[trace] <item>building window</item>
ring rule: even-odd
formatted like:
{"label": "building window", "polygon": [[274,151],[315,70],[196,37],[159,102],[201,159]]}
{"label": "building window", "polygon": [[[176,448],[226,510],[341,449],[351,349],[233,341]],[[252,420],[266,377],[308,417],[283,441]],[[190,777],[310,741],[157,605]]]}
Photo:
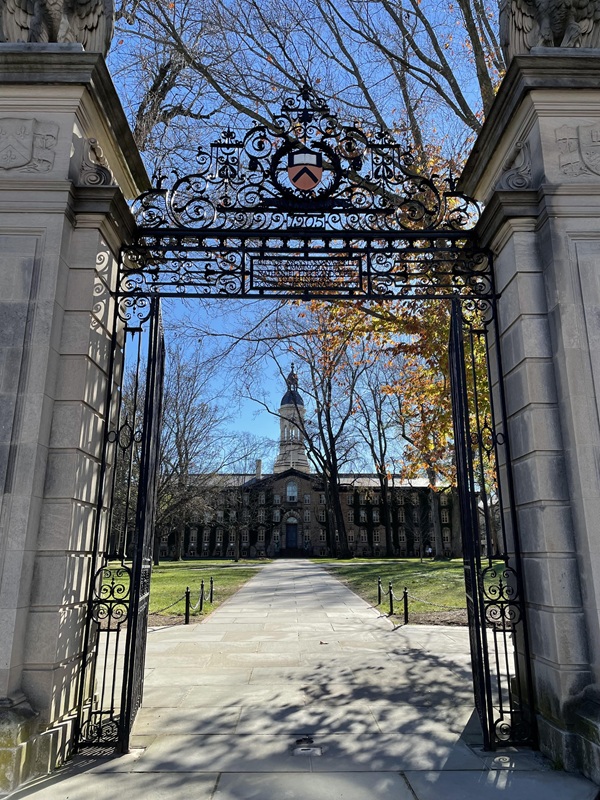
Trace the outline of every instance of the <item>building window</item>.
{"label": "building window", "polygon": [[347,494],[347,505],[349,506],[353,506],[354,504],[354,494],[351,492]]}
{"label": "building window", "polygon": [[440,494],[440,505],[443,507],[448,505],[448,494],[445,492],[441,493]]}
{"label": "building window", "polygon": [[303,518],[304,522],[310,522],[311,517],[311,513],[309,509],[305,509],[304,511]]}
{"label": "building window", "polygon": [[364,493],[360,493],[359,498],[359,502],[361,506],[366,504],[366,496]]}
{"label": "building window", "polygon": [[319,504],[324,505],[325,505],[326,501],[325,494],[320,494],[319,497]]}
{"label": "building window", "polygon": [[263,528],[259,528],[257,537],[257,541],[260,543],[264,543],[265,539],[265,531]]}
{"label": "building window", "polygon": [[411,500],[413,504],[417,504],[419,502],[418,493],[416,492],[412,492],[411,495]]}
{"label": "building window", "polygon": [[367,531],[364,529],[360,529],[360,540],[363,544],[368,542],[367,535]]}
{"label": "building window", "polygon": [[273,521],[275,522],[279,522],[280,520],[280,510],[278,509],[274,509],[273,512]]}
{"label": "building window", "polygon": [[235,522],[237,518],[237,514],[236,510],[230,510],[229,513],[229,518],[230,522]]}
{"label": "building window", "polygon": [[375,493],[372,498],[372,504],[375,505],[379,505],[379,494]]}
{"label": "building window", "polygon": [[380,532],[378,531],[374,531],[373,534],[373,540],[374,544],[380,544]]}
{"label": "building window", "polygon": [[224,514],[223,510],[218,510],[217,513],[217,521],[219,522],[223,522],[224,518]]}
{"label": "building window", "polygon": [[325,529],[321,529],[320,531],[319,538],[320,542],[325,542],[326,540],[326,533]]}
{"label": "building window", "polygon": [[404,528],[400,528],[398,534],[398,538],[400,543],[405,543],[406,541],[406,533]]}
{"label": "building window", "polygon": [[405,510],[401,507],[398,511],[398,518],[399,522],[404,523],[405,521]]}
{"label": "building window", "polygon": [[360,511],[360,515],[359,520],[362,524],[363,523],[367,522],[367,513],[366,509],[361,508]]}
{"label": "building window", "polygon": [[[398,504],[400,505],[404,505],[405,501],[405,497],[403,492],[399,492],[397,496],[398,498]],[[390,499],[389,496],[388,499]]]}
{"label": "building window", "polygon": [[230,531],[229,534],[229,546],[231,547],[235,545],[235,533],[232,531]]}
{"label": "building window", "polygon": [[218,544],[222,543],[223,539],[223,533],[222,529],[217,529],[216,534],[216,540],[217,544]]}
{"label": "building window", "polygon": [[321,522],[326,522],[326,513],[325,509],[320,509],[318,512],[318,521]]}
{"label": "building window", "polygon": [[260,492],[258,497],[258,501],[259,505],[264,505],[265,503],[265,494],[264,492]]}
{"label": "building window", "polygon": [[208,543],[210,538],[210,528],[209,530],[208,528],[204,530],[203,537],[204,542]]}
{"label": "building window", "polygon": [[443,542],[447,544],[450,544],[451,540],[451,533],[450,528],[444,527],[442,530],[442,534]]}
{"label": "building window", "polygon": [[297,502],[298,494],[298,490],[296,482],[290,480],[286,487],[286,499],[288,503],[293,503]]}
{"label": "building window", "polygon": [[451,521],[450,520],[449,510],[446,508],[441,510],[441,520],[442,524],[447,524]]}
{"label": "building window", "polygon": [[351,532],[348,532],[347,537],[349,543],[353,543],[355,540],[355,536],[353,531],[349,531]]}
{"label": "building window", "polygon": [[247,544],[249,541],[249,533],[247,530],[243,530],[245,531],[242,531],[242,544]]}
{"label": "building window", "polygon": [[419,522],[420,515],[419,512],[419,508],[414,508],[413,510],[412,517],[414,522]]}
{"label": "building window", "polygon": [[372,511],[372,516],[373,522],[374,522],[378,523],[380,520],[379,509],[377,508],[373,508]]}
{"label": "building window", "polygon": [[310,505],[311,503],[311,495],[309,494],[304,494],[303,501],[305,505]]}
{"label": "building window", "polygon": [[263,509],[259,509],[258,512],[258,521],[261,522],[265,522],[265,510]]}
{"label": "building window", "polygon": [[354,511],[352,510],[348,510],[347,515],[347,520],[349,523],[353,523],[354,521]]}
{"label": "building window", "polygon": [[274,529],[273,532],[273,541],[278,544],[280,539],[280,530],[278,529]]}
{"label": "building window", "polygon": [[278,494],[274,494],[273,497],[273,504],[275,505],[279,505],[281,502],[281,496]]}

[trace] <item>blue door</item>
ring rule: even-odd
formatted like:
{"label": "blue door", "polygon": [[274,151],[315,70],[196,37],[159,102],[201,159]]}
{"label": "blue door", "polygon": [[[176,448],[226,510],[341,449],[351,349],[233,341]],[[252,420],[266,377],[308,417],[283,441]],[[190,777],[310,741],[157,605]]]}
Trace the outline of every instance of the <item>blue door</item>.
{"label": "blue door", "polygon": [[294,549],[298,546],[297,542],[298,536],[298,527],[297,522],[286,522],[286,549]]}

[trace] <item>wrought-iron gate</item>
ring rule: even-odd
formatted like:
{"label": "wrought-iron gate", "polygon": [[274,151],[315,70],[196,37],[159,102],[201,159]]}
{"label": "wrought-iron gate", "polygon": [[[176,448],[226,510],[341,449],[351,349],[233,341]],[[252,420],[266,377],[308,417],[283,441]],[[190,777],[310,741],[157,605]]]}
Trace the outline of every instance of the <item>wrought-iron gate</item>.
{"label": "wrought-iron gate", "polygon": [[108,411],[95,530],[95,567],[89,594],[86,629],[86,658],[80,692],[77,745],[110,744],[121,752],[128,752],[131,729],[142,698],[152,555],[154,509],[159,452],[164,356],[164,345],[159,298],[153,298],[145,305],[145,314],[134,324],[119,325],[119,313],[117,308],[109,382]]}
{"label": "wrought-iron gate", "polygon": [[[500,377],[499,348],[490,348],[490,341],[498,342],[495,298],[474,302],[452,301],[449,351],[452,406],[455,440],[454,444],[459,500],[475,703],[480,720],[486,749],[508,744],[533,744],[535,740],[535,720],[531,704],[532,682],[527,645],[527,630],[520,565],[520,553],[513,499],[502,380],[492,384],[491,366],[496,367],[494,374]],[[499,481],[497,472],[499,468],[504,470],[504,482]]]}
{"label": "wrought-iron gate", "polygon": [[[452,179],[421,174],[411,153],[384,133],[341,124],[324,102],[305,86],[297,96],[286,100],[271,127],[255,126],[239,137],[229,129],[206,150],[198,150],[196,173],[176,177],[168,186],[163,176],[136,203],[139,224],[134,241],[123,251],[115,296],[115,336],[111,377],[111,402],[97,510],[94,576],[90,592],[85,654],[85,678],[81,685],[78,743],[113,743],[124,751],[141,697],[150,566],[150,549],[163,361],[158,302],[162,297],[318,299],[360,302],[439,300],[452,303],[451,376],[455,438],[475,699],[487,747],[535,742],[527,633],[520,568],[519,538],[513,496],[501,379],[489,390],[491,374],[501,376],[499,347],[485,348],[490,339],[498,343],[491,255],[479,246],[474,231],[479,212],[477,204],[460,193]],[[137,341],[133,386],[125,399],[119,387],[129,379],[123,364],[123,333]],[[504,494],[496,487],[498,455]]]}

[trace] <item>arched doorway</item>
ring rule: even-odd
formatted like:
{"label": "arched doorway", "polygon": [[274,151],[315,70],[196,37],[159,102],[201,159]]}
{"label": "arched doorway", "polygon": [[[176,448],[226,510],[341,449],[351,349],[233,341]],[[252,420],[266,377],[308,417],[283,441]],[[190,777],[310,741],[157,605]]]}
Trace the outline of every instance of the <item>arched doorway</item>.
{"label": "arched doorway", "polygon": [[302,552],[298,545],[298,520],[293,516],[289,516],[285,522],[286,547],[283,555],[290,557],[298,556],[302,554]]}
{"label": "arched doorway", "polygon": [[[109,507],[114,484],[113,460],[117,449],[141,448],[140,472],[127,478],[135,491],[122,536],[106,543],[105,517],[98,512],[96,526],[96,569],[88,612],[86,647],[91,682],[98,667],[98,653],[111,654],[125,628],[127,641],[122,676],[103,674],[110,703],[97,706],[81,697],[80,742],[113,742],[125,750],[143,687],[145,627],[150,576],[150,542],[157,454],[162,359],[160,297],[264,298],[286,300],[441,300],[452,305],[450,352],[455,441],[475,701],[487,747],[530,742],[535,738],[527,628],[523,605],[518,526],[515,517],[502,381],[495,382],[492,416],[481,415],[478,399],[482,390],[489,391],[488,374],[503,375],[497,361],[487,363],[487,374],[476,365],[476,341],[498,336],[490,254],[479,247],[473,232],[478,206],[458,192],[451,178],[440,181],[417,172],[410,154],[384,134],[342,125],[322,101],[307,87],[284,103],[276,131],[258,125],[238,137],[230,131],[199,156],[197,173],[177,177],[168,189],[162,181],[138,200],[139,225],[133,244],[124,251],[114,305],[116,335],[113,342],[113,371],[98,509]],[[138,377],[144,404],[138,419],[127,419],[119,402],[124,331],[137,348]],[[506,476],[495,510],[488,504],[480,463],[499,456]],[[286,550],[298,550],[299,520],[289,516],[285,522]],[[502,558],[492,560],[491,523],[502,527]],[[487,348],[487,359],[499,359],[497,349]]]}

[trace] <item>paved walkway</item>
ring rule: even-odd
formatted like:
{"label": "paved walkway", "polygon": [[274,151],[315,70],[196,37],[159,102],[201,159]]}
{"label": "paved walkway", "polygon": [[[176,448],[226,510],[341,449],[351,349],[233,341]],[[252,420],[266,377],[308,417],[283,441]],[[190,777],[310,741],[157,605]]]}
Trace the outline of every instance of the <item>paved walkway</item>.
{"label": "paved walkway", "polygon": [[269,565],[202,624],[159,629],[149,633],[144,703],[135,725],[132,753],[124,757],[100,760],[80,757],[51,778],[42,779],[11,797],[54,800],[194,800],[501,800],[595,800],[599,788],[582,778],[553,770],[538,754],[527,752],[482,753],[473,716],[467,631],[459,628],[410,626],[393,630],[391,623],[319,567],[307,561],[279,561]]}

